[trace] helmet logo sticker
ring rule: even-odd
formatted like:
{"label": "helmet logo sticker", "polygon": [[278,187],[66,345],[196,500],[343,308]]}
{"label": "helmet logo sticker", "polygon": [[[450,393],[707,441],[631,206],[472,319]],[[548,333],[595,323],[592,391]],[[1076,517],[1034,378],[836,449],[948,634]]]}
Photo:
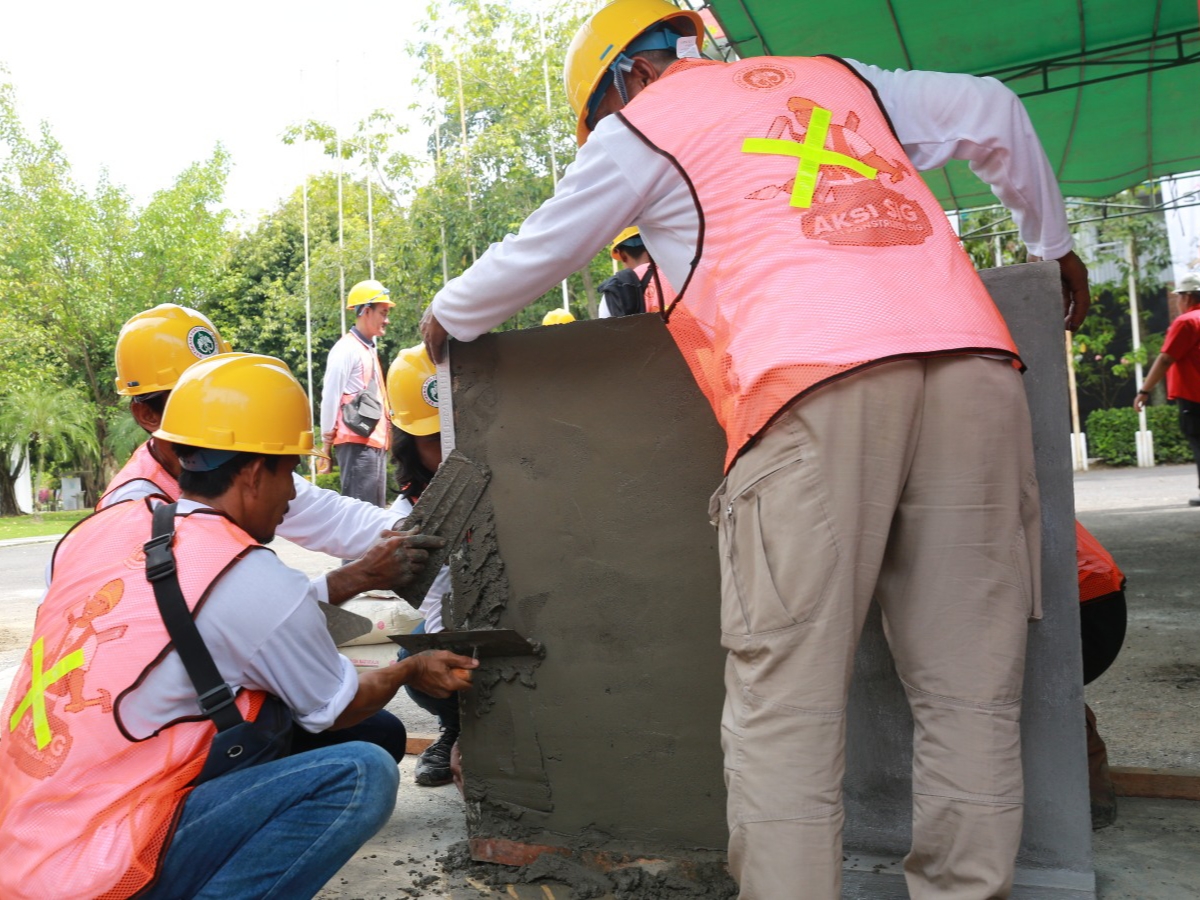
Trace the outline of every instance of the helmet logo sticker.
{"label": "helmet logo sticker", "polygon": [[431,407],[439,408],[438,388],[436,376],[430,376],[424,382],[421,389],[422,396]]}
{"label": "helmet logo sticker", "polygon": [[214,355],[218,348],[217,339],[211,330],[203,326],[195,326],[189,331],[186,341],[188,347],[197,358],[202,359]]}

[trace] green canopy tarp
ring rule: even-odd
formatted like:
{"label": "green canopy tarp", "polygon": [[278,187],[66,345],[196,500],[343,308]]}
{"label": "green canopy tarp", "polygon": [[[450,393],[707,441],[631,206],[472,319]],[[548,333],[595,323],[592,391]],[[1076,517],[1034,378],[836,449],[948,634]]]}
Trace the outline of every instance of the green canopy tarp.
{"label": "green canopy tarp", "polygon": [[[994,75],[1022,97],[1067,196],[1103,197],[1153,178],[1200,169],[1200,14],[1196,0],[1013,0],[973,3],[950,0],[708,0],[725,35],[740,56],[834,54],[887,68],[924,69]],[[963,209],[995,202],[988,189],[960,163],[926,178],[945,207]]]}

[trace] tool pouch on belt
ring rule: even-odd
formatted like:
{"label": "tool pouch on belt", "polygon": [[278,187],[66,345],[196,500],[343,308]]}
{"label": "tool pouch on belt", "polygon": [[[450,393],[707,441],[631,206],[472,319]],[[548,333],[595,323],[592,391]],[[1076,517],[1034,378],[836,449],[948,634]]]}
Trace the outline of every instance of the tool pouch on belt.
{"label": "tool pouch on belt", "polygon": [[227,773],[286,756],[290,750],[292,727],[291,713],[284,703],[274,696],[267,696],[255,721],[246,721],[237,707],[233,690],[222,678],[197,628],[181,591],[172,547],[176,503],[157,506],[153,513],[152,539],[144,545],[147,579],[151,582],[162,619],[198,695],[200,709],[217,727],[205,765],[197,779],[198,784]]}
{"label": "tool pouch on belt", "polygon": [[342,420],[346,427],[361,437],[370,437],[382,415],[382,405],[375,392],[376,374],[373,370],[368,386],[350,401],[342,405]]}

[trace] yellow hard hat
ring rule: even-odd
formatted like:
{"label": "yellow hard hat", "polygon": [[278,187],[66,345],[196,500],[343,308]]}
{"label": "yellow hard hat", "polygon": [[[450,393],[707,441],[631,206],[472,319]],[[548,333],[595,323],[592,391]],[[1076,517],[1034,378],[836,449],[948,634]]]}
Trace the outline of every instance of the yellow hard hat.
{"label": "yellow hard hat", "polygon": [[577,141],[582,146],[591,132],[586,123],[588,116],[588,103],[613,63],[644,31],[659,23],[671,22],[671,27],[685,36],[694,36],[698,38],[697,50],[703,39],[704,25],[699,13],[679,8],[665,0],[615,0],[597,12],[581,26],[569,46],[564,63],[564,82],[569,103],[577,118]]}
{"label": "yellow hard hat", "polygon": [[619,260],[619,256],[617,250],[618,246],[633,237],[641,235],[637,227],[629,227],[620,232],[611,244],[610,251],[611,255],[614,260]]}
{"label": "yellow hard hat", "polygon": [[387,393],[392,406],[391,420],[396,427],[407,433],[419,436],[426,436],[440,431],[438,392],[435,367],[422,343],[400,351],[389,368],[387,376]]}
{"label": "yellow hard hat", "polygon": [[544,325],[568,324],[575,321],[575,317],[568,311],[561,309],[553,309],[545,314],[542,323]]}
{"label": "yellow hard hat", "polygon": [[378,280],[366,280],[353,285],[347,296],[347,308],[353,308],[366,304],[382,304],[390,307],[395,305],[389,296],[390,292]]}
{"label": "yellow hard hat", "polygon": [[310,455],[313,450],[312,417],[308,397],[284,361],[268,356],[242,353],[226,353],[200,362],[189,368],[179,380],[167,401],[159,430],[153,436],[174,443],[221,451],[259,453],[273,455]]}
{"label": "yellow hard hat", "polygon": [[195,310],[167,302],[135,315],[125,323],[118,336],[115,352],[116,375],[115,384],[118,395],[135,396],[173,389],[181,374],[196,362],[219,353],[227,353],[231,349],[208,318]]}

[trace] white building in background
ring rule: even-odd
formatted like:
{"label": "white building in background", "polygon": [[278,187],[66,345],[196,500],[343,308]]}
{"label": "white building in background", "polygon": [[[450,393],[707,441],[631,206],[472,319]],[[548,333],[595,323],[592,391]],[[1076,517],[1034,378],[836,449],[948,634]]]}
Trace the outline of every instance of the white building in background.
{"label": "white building in background", "polygon": [[[1181,209],[1168,209],[1165,214],[1172,261],[1173,281],[1177,283],[1184,274],[1200,272],[1200,206],[1186,206]],[[1163,184],[1163,196],[1166,204],[1200,204],[1200,172],[1166,180]]]}

